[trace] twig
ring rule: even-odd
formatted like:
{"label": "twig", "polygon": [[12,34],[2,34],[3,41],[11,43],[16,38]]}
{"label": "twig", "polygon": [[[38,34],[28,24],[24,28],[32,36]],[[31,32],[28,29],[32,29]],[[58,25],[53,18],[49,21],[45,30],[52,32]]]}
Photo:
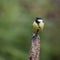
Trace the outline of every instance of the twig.
{"label": "twig", "polygon": [[31,43],[30,54],[28,60],[39,60],[40,50],[40,39],[39,35],[35,35],[34,37],[34,33],[32,39]]}

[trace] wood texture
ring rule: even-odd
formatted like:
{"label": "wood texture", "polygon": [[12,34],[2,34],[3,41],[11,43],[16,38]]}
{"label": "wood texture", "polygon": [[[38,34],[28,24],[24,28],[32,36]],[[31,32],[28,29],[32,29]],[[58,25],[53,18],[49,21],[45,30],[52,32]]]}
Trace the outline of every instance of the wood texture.
{"label": "wood texture", "polygon": [[32,38],[30,51],[29,59],[27,60],[39,60],[40,50],[40,39],[39,35],[35,35],[37,36],[33,36]]}

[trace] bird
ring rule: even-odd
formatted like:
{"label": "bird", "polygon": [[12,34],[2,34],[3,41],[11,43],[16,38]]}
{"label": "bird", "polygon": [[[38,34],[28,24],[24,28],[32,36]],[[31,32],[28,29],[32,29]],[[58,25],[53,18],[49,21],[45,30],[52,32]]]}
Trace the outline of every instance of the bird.
{"label": "bird", "polygon": [[44,22],[42,18],[36,18],[36,19],[33,23],[33,32],[35,33],[42,32],[44,27]]}
{"label": "bird", "polygon": [[40,38],[39,33],[43,32],[44,26],[44,20],[41,18],[38,17],[34,20],[33,25],[33,30],[31,42],[30,49],[29,57],[28,60],[39,60],[40,52]]}

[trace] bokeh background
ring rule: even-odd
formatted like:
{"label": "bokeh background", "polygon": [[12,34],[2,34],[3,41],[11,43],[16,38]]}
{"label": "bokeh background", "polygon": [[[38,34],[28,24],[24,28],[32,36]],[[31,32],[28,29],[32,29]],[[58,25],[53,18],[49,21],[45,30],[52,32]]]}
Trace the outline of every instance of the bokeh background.
{"label": "bokeh background", "polygon": [[60,60],[60,0],[0,0],[0,60],[28,60],[30,45],[30,43],[32,35],[32,24],[35,18],[38,17],[42,17],[44,19],[45,25],[44,31],[41,35],[40,33],[41,39],[41,49],[40,60]]}

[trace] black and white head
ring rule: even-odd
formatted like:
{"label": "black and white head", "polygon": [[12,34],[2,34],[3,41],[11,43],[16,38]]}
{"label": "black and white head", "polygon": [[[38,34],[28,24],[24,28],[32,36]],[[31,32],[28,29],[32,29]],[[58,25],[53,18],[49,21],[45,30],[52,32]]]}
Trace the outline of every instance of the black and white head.
{"label": "black and white head", "polygon": [[41,18],[36,18],[35,22],[38,24],[44,21],[43,20],[42,18]]}

